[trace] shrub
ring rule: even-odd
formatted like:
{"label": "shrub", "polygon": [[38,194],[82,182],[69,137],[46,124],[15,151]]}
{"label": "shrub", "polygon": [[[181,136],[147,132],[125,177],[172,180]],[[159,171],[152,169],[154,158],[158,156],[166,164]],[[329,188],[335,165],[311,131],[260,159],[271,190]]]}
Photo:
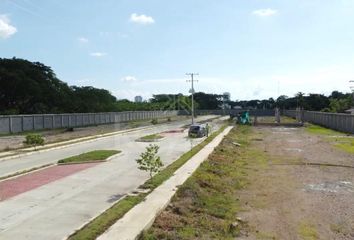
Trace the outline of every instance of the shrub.
{"label": "shrub", "polygon": [[169,116],[167,119],[168,122],[171,122],[171,118]]}
{"label": "shrub", "polygon": [[151,123],[154,125],[158,124],[158,120],[155,118],[151,120]]}
{"label": "shrub", "polygon": [[45,141],[42,135],[38,134],[29,134],[27,135],[26,136],[26,140],[25,138],[24,144],[31,146],[34,146],[35,147],[39,145],[43,145]]}

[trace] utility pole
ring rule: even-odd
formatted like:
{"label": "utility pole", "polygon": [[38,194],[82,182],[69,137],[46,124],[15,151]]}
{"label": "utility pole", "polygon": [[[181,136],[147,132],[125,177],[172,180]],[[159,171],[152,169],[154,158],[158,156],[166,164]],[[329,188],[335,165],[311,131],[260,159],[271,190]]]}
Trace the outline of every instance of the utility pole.
{"label": "utility pole", "polygon": [[187,76],[191,76],[191,79],[189,80],[187,80],[187,82],[191,82],[191,87],[190,91],[192,99],[191,109],[192,117],[192,124],[194,124],[194,82],[198,82],[198,80],[196,80],[195,81],[194,76],[200,75],[197,73],[186,73]]}
{"label": "utility pole", "polygon": [[353,104],[354,107],[354,80],[350,80],[349,82],[350,84],[350,88],[352,92]]}

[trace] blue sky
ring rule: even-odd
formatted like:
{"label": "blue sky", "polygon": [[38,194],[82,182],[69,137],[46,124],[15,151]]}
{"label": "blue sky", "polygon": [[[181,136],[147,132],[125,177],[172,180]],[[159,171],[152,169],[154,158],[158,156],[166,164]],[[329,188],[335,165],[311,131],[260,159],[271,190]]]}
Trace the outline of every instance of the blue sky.
{"label": "blue sky", "polygon": [[200,0],[181,0],[175,1],[155,0],[0,0],[0,57],[18,57],[41,62],[52,67],[60,79],[72,85],[89,85],[110,90],[116,97],[133,99],[136,94],[147,98],[156,93],[188,93],[189,87],[184,74],[188,72],[199,72],[198,81],[195,86],[195,90],[213,93],[231,92],[231,99],[248,99],[276,97],[281,94],[291,96],[300,91],[307,93],[311,92],[328,94],[334,90],[349,92],[349,80],[354,79],[354,0],[348,0]]}

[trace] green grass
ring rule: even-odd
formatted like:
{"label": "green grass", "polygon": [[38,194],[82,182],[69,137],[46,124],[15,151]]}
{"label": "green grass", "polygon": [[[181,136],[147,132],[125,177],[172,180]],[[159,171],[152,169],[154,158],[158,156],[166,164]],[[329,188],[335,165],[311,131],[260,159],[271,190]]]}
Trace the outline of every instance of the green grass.
{"label": "green grass", "polygon": [[104,160],[113,155],[120,153],[122,151],[112,150],[97,150],[93,151],[85,153],[67,158],[57,161],[61,164],[66,163],[76,163],[94,161],[100,161]]}
{"label": "green grass", "polygon": [[307,125],[306,129],[309,133],[323,135],[343,135],[343,133],[330,129],[317,125],[312,124],[308,124],[308,127]]}
{"label": "green grass", "polygon": [[351,136],[345,137],[347,136],[343,133],[337,131],[312,124],[309,124],[306,128],[306,129],[309,133],[324,136],[326,140],[334,145],[335,147],[348,153],[354,154],[354,138],[353,136],[349,137]]}
{"label": "green grass", "polygon": [[335,146],[340,149],[344,151],[349,153],[354,154],[354,138],[342,137],[344,138],[334,138],[336,139],[331,141],[336,141]]}
{"label": "green grass", "polygon": [[89,223],[86,226],[69,237],[68,240],[93,240],[103,233],[127,212],[137,204],[143,200],[147,194],[141,194],[137,196],[128,196],[121,200],[103,213],[98,217],[93,220]]}
{"label": "green grass", "polygon": [[164,137],[158,134],[150,134],[152,135],[147,135],[140,138],[138,140],[148,141],[152,141],[157,140],[164,138]]}
{"label": "green grass", "polygon": [[[68,240],[93,240],[103,233],[133,207],[144,200],[148,193],[141,193],[136,196],[128,196],[114,204],[114,205],[85,226],[81,229],[68,238]],[[183,155],[171,164],[155,175],[141,186],[143,188],[149,188],[151,191],[161,184],[163,182],[171,177],[175,171],[185,163],[205,146],[209,143],[219,134],[227,127],[225,125],[211,135],[205,140],[199,144]]]}
{"label": "green grass", "polygon": [[[178,239],[182,240],[193,239],[234,239],[239,236],[242,228],[247,228],[247,223],[242,222],[236,227],[232,227],[232,223],[237,222],[237,213],[241,211],[241,205],[237,196],[237,192],[248,185],[248,178],[246,169],[250,167],[251,163],[261,167],[267,162],[267,158],[263,152],[255,148],[250,146],[252,131],[251,126],[239,126],[231,131],[209,157],[185,183],[178,189],[169,206],[156,220],[152,227],[147,231],[143,233],[140,239],[146,240],[169,239]],[[236,147],[231,142],[237,142],[242,143],[242,147]]]}

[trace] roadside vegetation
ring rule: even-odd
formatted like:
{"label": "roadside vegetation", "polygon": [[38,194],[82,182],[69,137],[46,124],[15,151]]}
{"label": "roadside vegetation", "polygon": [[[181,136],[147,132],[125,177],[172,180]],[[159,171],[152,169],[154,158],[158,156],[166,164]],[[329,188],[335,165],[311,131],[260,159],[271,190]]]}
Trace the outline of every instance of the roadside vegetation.
{"label": "roadside vegetation", "polygon": [[138,169],[149,172],[149,173],[151,179],[154,173],[155,174],[160,171],[160,170],[163,166],[160,156],[157,155],[159,150],[159,146],[155,144],[149,144],[151,145],[147,146],[145,152],[142,152],[139,157],[136,161],[138,164]]}
{"label": "roadside vegetation", "polygon": [[120,153],[122,151],[114,150],[97,150],[93,151],[85,153],[67,158],[63,159],[58,161],[59,164],[63,164],[80,163],[91,162],[98,161],[102,161],[113,155]]}
{"label": "roadside vegetation", "polygon": [[25,138],[25,141],[23,143],[27,146],[32,146],[36,149],[37,146],[40,145],[44,145],[45,140],[44,140],[43,136],[39,134],[31,133],[32,134],[27,134]]}
{"label": "roadside vegetation", "polygon": [[[237,213],[242,210],[241,205],[237,196],[237,192],[248,185],[248,169],[255,165],[260,169],[267,164],[267,158],[264,153],[254,148],[250,148],[252,132],[252,127],[248,126],[239,126],[231,131],[209,157],[197,170],[178,190],[168,207],[156,220],[151,229],[142,234],[141,239],[147,240],[160,239],[233,239],[238,236],[242,235],[243,231],[247,230],[248,226],[243,220],[237,217]],[[236,141],[241,146],[235,146]]]}
{"label": "roadside vegetation", "polygon": [[137,140],[137,141],[152,142],[157,141],[163,138],[165,138],[159,134],[149,134],[151,135],[147,135],[142,137],[138,139]]}
{"label": "roadside vegetation", "polygon": [[306,131],[312,134],[322,135],[326,140],[327,141],[331,143],[337,148],[349,153],[354,154],[354,135],[350,135],[330,129],[322,127],[318,125],[310,124],[308,124],[307,128],[306,126]]}
{"label": "roadside vegetation", "polygon": [[166,180],[170,178],[173,174],[173,173],[210,142],[228,126],[224,125],[217,131],[212,134],[202,142],[193,148],[189,151],[185,153],[179,158],[144,183],[141,188],[145,189],[149,189],[149,192],[145,192],[139,193],[133,196],[127,196],[120,200],[116,203],[110,208],[100,215],[94,219],[89,223],[69,237],[68,240],[93,240],[95,239],[104,232],[127,212],[136,205],[144,200],[147,195],[154,189]]}

